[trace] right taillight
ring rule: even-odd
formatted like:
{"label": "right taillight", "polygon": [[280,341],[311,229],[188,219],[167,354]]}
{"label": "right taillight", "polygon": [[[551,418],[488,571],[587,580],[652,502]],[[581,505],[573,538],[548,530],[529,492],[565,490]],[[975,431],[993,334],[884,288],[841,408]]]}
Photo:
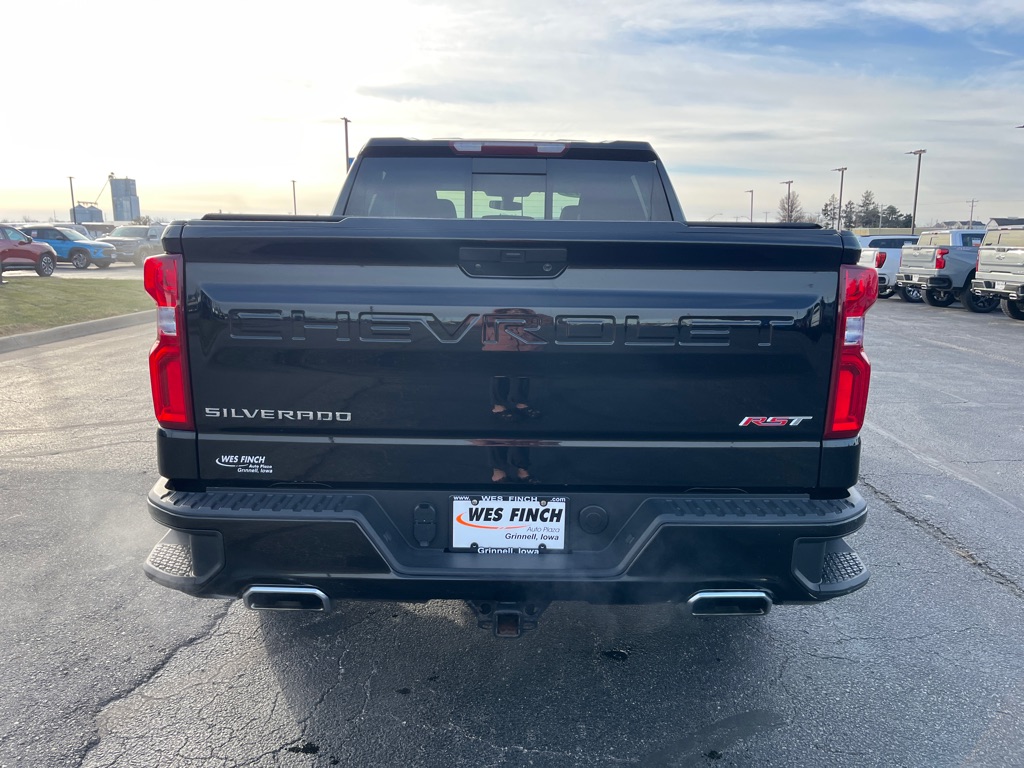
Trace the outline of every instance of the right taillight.
{"label": "right taillight", "polygon": [[887,258],[886,252],[882,251],[877,251],[875,259],[875,268],[878,269],[882,267],[885,263]]}
{"label": "right taillight", "polygon": [[945,256],[949,254],[949,250],[944,248],[940,248],[936,250],[935,257],[935,268],[940,270],[945,268],[946,266]]}
{"label": "right taillight", "polygon": [[161,426],[169,429],[190,430],[194,429],[185,343],[181,332],[184,328],[184,313],[181,293],[182,277],[182,256],[166,254],[147,258],[144,263],[144,287],[157,303],[157,339],[151,351],[149,360],[153,399],[156,418]]}
{"label": "right taillight", "polygon": [[878,285],[877,273],[869,267],[842,266],[840,274],[837,323],[833,367],[830,386],[825,439],[835,439],[855,437],[863,426],[867,403],[871,369],[863,347],[865,314],[877,299]]}

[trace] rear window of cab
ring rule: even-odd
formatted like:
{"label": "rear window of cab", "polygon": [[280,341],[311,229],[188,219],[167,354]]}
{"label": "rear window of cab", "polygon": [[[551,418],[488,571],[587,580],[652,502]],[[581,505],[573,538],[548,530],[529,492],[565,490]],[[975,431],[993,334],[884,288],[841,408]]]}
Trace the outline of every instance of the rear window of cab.
{"label": "rear window of cab", "polygon": [[344,215],[393,218],[651,221],[671,221],[668,199],[655,163],[646,161],[612,161],[556,158],[547,159],[505,158],[403,158],[367,157],[359,167]]}
{"label": "rear window of cab", "polygon": [[1019,248],[1024,246],[1024,228],[1017,230],[995,230],[987,232],[984,238],[983,245],[999,245]]}

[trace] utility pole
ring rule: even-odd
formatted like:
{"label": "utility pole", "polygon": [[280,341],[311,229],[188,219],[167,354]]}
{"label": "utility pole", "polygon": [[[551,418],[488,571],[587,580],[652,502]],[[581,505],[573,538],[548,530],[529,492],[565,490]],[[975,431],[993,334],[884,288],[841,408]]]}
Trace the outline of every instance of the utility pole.
{"label": "utility pole", "polygon": [[967,201],[970,205],[970,216],[968,222],[968,227],[973,229],[974,223],[973,225],[974,220],[973,217],[975,204],[980,201],[972,198],[971,200]]}
{"label": "utility pole", "polygon": [[832,171],[840,172],[841,176],[836,221],[836,229],[841,231],[842,219],[842,210],[843,190],[845,173],[848,168],[846,167],[833,168]]}
{"label": "utility pole", "polygon": [[293,196],[293,215],[297,215],[296,189],[296,180],[291,180]]}
{"label": "utility pole", "polygon": [[71,209],[73,221],[77,225],[77,215],[74,191],[73,184],[73,176],[68,176],[69,181],[71,197]]}
{"label": "utility pole", "polygon": [[764,220],[767,224],[768,221],[769,211],[764,211]]}
{"label": "utility pole", "polygon": [[790,222],[792,219],[791,187],[793,180],[779,182],[783,184],[787,185],[786,210],[786,221]]}
{"label": "utility pole", "polygon": [[345,116],[341,118],[344,124],[345,155],[346,162],[345,165],[346,175],[352,162],[349,151],[349,138],[348,127],[351,120]]}
{"label": "utility pole", "polygon": [[754,195],[754,189],[745,190],[745,192],[750,194],[750,214],[749,219],[752,224],[753,222]]}
{"label": "utility pole", "polygon": [[912,225],[911,234],[916,234],[916,214],[918,199],[919,184],[922,154],[926,153],[926,149],[920,149],[904,153],[917,156],[917,167],[912,214]]}

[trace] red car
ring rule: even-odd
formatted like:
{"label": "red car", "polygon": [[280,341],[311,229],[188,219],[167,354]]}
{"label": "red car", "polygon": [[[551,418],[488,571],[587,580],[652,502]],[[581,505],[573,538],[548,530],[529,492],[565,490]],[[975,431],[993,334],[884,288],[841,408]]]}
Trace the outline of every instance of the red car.
{"label": "red car", "polygon": [[53,273],[57,260],[56,252],[50,245],[43,243],[37,243],[29,236],[10,226],[0,226],[0,272],[20,268],[32,268],[41,276],[49,276]]}

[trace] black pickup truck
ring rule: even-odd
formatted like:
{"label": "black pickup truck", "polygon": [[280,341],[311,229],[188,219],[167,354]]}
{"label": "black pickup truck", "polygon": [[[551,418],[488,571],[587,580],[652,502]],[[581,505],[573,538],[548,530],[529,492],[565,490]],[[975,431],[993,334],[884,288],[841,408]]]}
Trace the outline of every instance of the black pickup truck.
{"label": "black pickup truck", "polygon": [[861,588],[869,574],[845,540],[866,521],[866,504],[855,488],[870,369],[863,351],[864,316],[878,293],[874,269],[857,266],[859,247],[854,236],[807,225],[687,224],[661,162],[647,143],[421,141],[373,139],[356,159],[331,217],[212,216],[167,227],[163,255],[146,259],[144,284],[158,304],[158,337],[150,358],[161,478],[147,497],[150,514],[169,529],[144,566],[157,583],[203,597],[241,597],[253,609],[328,610],[337,600],[467,600],[482,626],[507,637],[532,627],[552,599],[613,603],[680,602],[696,615],[763,614],[774,604],[819,602]]}

